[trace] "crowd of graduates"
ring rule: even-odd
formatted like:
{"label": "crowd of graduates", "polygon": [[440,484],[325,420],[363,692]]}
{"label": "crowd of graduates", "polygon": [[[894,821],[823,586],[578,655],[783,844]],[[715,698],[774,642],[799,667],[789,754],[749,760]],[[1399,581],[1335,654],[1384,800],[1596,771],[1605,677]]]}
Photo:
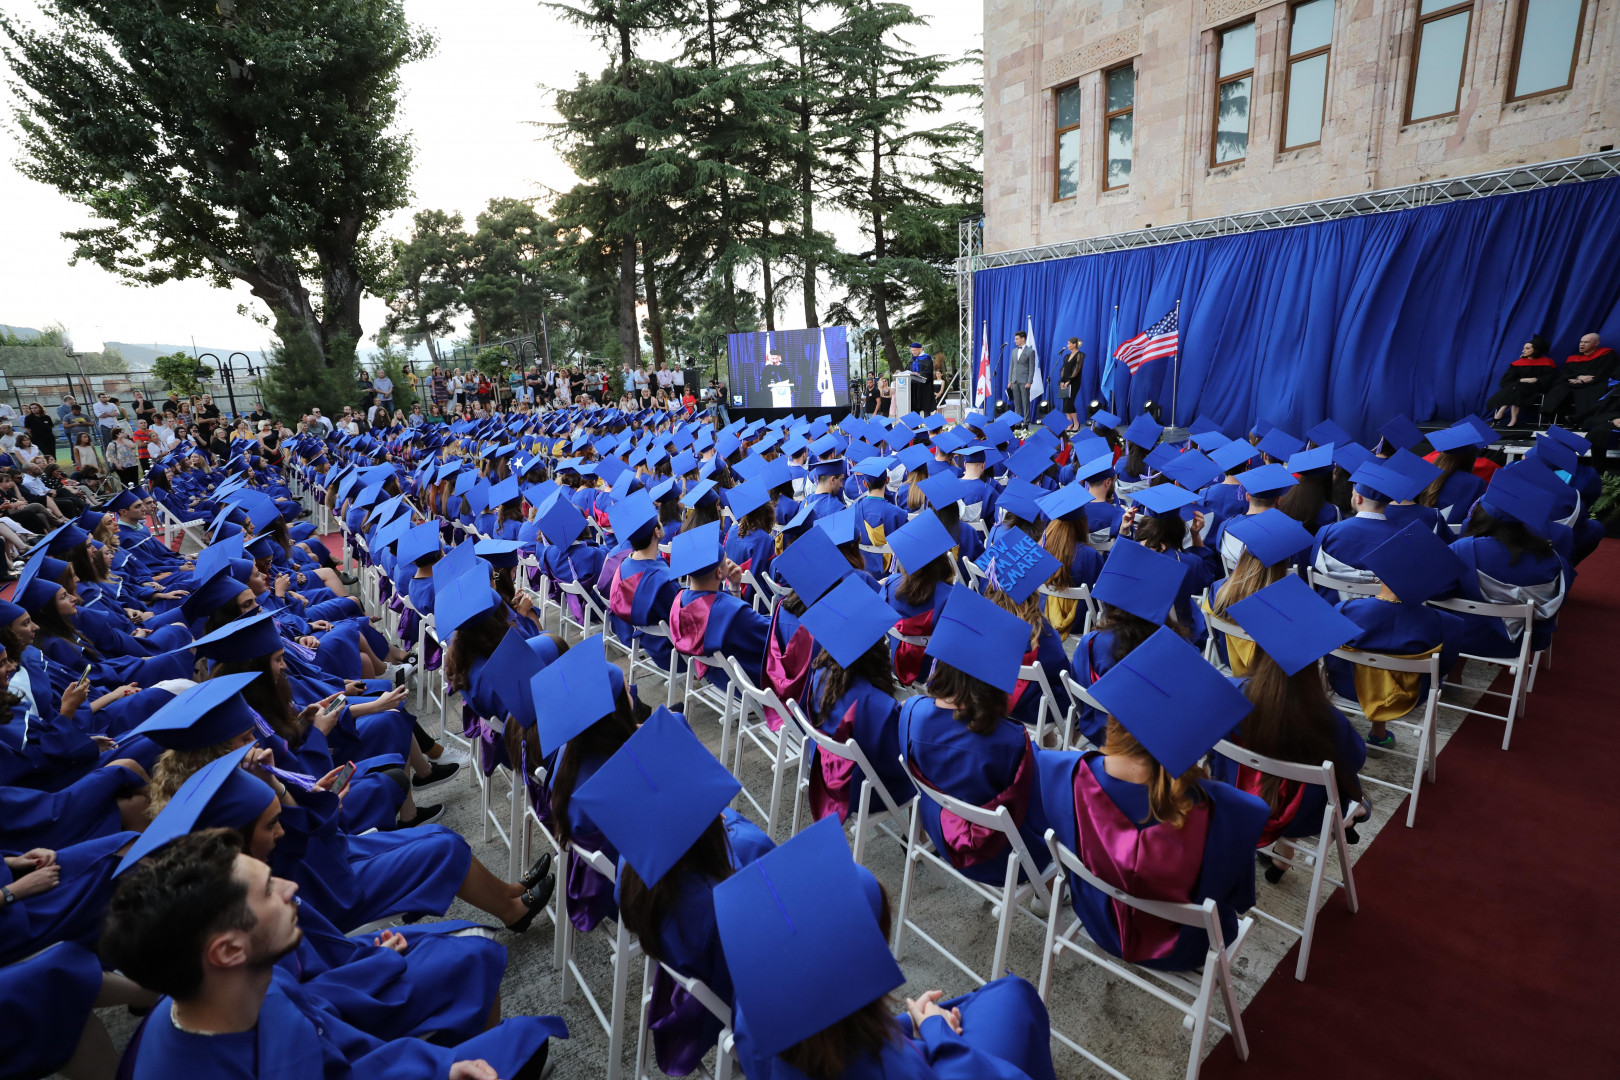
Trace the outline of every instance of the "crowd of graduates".
{"label": "crowd of graduates", "polygon": [[[1511,466],[1486,453],[1498,436],[1478,417],[1427,434],[1399,416],[1363,444],[1328,420],[1300,436],[1266,425],[1244,434],[1201,420],[1175,442],[1150,418],[1094,413],[1079,433],[982,415],[715,422],[703,414],[579,406],[361,433],[310,431],[284,442],[279,466],[242,444],[227,457],[184,443],[155,464],[149,478],[36,540],[0,617],[11,718],[0,730],[1,1077],[111,1077],[118,1055],[94,1009],[124,1004],[143,1016],[122,1064],[126,1076],[540,1077],[560,1019],[501,1016],[502,935],[526,933],[548,906],[581,932],[621,919],[648,956],[703,984],[731,1009],[737,1060],[749,1078],[1054,1077],[1046,1004],[1027,980],[1007,974],[960,998],[889,1000],[905,979],[891,953],[892,890],[852,858],[842,831],[869,782],[915,807],[932,848],[965,878],[1000,885],[1016,855],[1005,834],[976,827],[916,792],[919,783],[976,807],[1007,809],[1040,873],[1061,844],[1106,882],[1156,900],[1215,904],[1227,936],[1256,901],[1256,873],[1276,883],[1290,870],[1272,844],[1316,832],[1330,798],[1360,819],[1392,812],[1360,784],[1368,752],[1399,745],[1387,722],[1408,714],[1429,690],[1420,675],[1376,678],[1330,654],[1343,647],[1398,656],[1509,657],[1546,648],[1579,563],[1603,536],[1588,514],[1598,486],[1584,437],[1553,427]],[[729,687],[722,656],[837,741],[854,740],[876,776],[825,753],[809,766],[809,827],[781,842],[734,808],[742,786],[693,729],[704,713],[648,704],[609,653],[609,636],[670,676]],[[485,866],[424,796],[461,773],[504,765],[557,843],[512,882]],[[1172,972],[1204,964],[1208,935],[1125,907],[1071,874],[1068,902],[1092,942],[1123,961]],[[686,1076],[716,1044],[722,1020],[660,970],[649,1010],[659,1067]],[[464,756],[404,707],[412,680],[439,679],[460,697]],[[1209,753],[1221,739],[1284,761],[1334,764],[1337,792],[1268,776]],[[369,615],[311,518],[332,518],[390,615]],[[148,525],[158,504],[206,532],[201,550],[184,554]],[[1535,606],[1530,625],[1430,606],[1445,597]],[[595,609],[604,632],[572,641],[550,611],[587,625]],[[443,921],[457,897],[488,921]],[[617,868],[611,880],[576,856],[594,851]]]}

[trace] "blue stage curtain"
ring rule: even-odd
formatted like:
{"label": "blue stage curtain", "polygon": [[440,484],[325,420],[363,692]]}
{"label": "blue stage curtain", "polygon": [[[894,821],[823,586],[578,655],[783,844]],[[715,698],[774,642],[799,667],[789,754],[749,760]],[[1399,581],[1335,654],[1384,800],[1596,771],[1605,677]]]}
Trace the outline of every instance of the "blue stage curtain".
{"label": "blue stage curtain", "polygon": [[[1087,355],[1079,407],[1099,396],[1112,305],[1118,305],[1118,341],[1132,337],[1181,303],[1180,385],[1175,422],[1184,425],[1203,413],[1234,437],[1263,419],[1298,434],[1329,417],[1365,442],[1395,413],[1421,421],[1454,420],[1482,409],[1506,366],[1533,333],[1548,335],[1557,360],[1575,352],[1580,336],[1597,330],[1611,346],[1620,342],[1620,180],[1608,180],[1329,222],[976,272],[974,376],[987,323],[996,399],[1003,401],[1012,334],[1032,321],[1051,408],[1058,403],[1057,373],[1066,339],[1079,336]],[[1162,402],[1169,419],[1175,360],[1167,357],[1119,379],[1116,410],[1129,420],[1148,401]]]}

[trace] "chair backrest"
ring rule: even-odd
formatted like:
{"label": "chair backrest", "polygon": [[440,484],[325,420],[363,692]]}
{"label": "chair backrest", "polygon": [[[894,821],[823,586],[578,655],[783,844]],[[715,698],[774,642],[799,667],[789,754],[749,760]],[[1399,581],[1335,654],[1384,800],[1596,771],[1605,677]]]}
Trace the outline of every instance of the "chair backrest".
{"label": "chair backrest", "polygon": [[596,872],[612,883],[617,884],[617,872],[616,863],[599,851],[592,851],[582,848],[576,843],[571,841],[569,846],[572,853]]}
{"label": "chair backrest", "polygon": [[902,803],[894,798],[878,776],[864,752],[853,737],[843,742],[839,742],[812,724],[797,701],[789,701],[788,712],[798,726],[803,737],[814,744],[822,752],[852,763],[861,770],[865,782],[871,785],[887,812],[898,816]]}
{"label": "chair backrest", "polygon": [[1386,654],[1345,648],[1333,650],[1330,655],[1353,664],[1385,670],[1429,674],[1431,678],[1431,692],[1438,692],[1440,675],[1440,654],[1438,649],[1430,656],[1407,659]]}
{"label": "chair backrest", "polygon": [[1203,928],[1209,935],[1212,947],[1223,942],[1216,905],[1213,899],[1206,899],[1200,904],[1168,902],[1134,896],[1096,876],[1072,850],[1057,842],[1055,832],[1049,829],[1046,834],[1047,842],[1056,863],[1082,880],[1117,901],[1142,912],[1185,926]]}
{"label": "chair backrest", "polygon": [[1244,747],[1224,739],[1218,742],[1213,749],[1224,757],[1242,766],[1286,780],[1321,786],[1330,791],[1337,790],[1334,764],[1330,759],[1315,765],[1286,761],[1259,754]]}
{"label": "chair backrest", "polygon": [[1376,580],[1368,581],[1340,578],[1311,567],[1307,569],[1307,582],[1313,586],[1364,597],[1377,596],[1382,588],[1382,583]]}
{"label": "chair backrest", "polygon": [[1535,604],[1527,602],[1519,604],[1478,601],[1459,598],[1434,599],[1427,602],[1427,606],[1454,612],[1508,620],[1533,619],[1535,615]]}
{"label": "chair backrest", "polygon": [[920,795],[967,822],[1002,833],[1008,839],[1013,857],[1019,860],[1021,871],[1043,899],[1050,901],[1050,896],[1040,870],[1035,863],[1007,806],[1001,804],[993,812],[955,798],[929,785],[906,760],[902,752],[900,760]]}
{"label": "chair backrest", "polygon": [[965,573],[968,586],[975,592],[983,592],[983,587],[986,580],[986,575],[972,560],[964,559],[960,561],[960,567]]}
{"label": "chair backrest", "polygon": [[770,708],[780,717],[785,719],[788,714],[788,710],[774,690],[768,687],[759,687],[745,670],[736,657],[726,656],[724,664],[739,692],[745,700],[750,698],[759,702],[763,708]]}
{"label": "chair backrest", "polygon": [[[1053,726],[1061,727],[1063,718],[1058,712],[1054,694],[1048,677],[1042,664],[1038,660],[1033,664],[1020,666],[1019,680],[1034,684],[1041,694],[1040,711],[1047,713]],[[1044,725],[1038,724],[1039,729],[1044,730]]]}
{"label": "chair backrest", "polygon": [[1105,714],[1109,711],[1087,689],[1074,680],[1070,671],[1064,670],[1059,673],[1060,682],[1073,701],[1078,702]]}
{"label": "chair backrest", "polygon": [[902,643],[920,646],[926,646],[931,638],[927,635],[906,635],[901,633],[896,629],[892,628],[888,631],[890,637]]}
{"label": "chair backrest", "polygon": [[1205,614],[1207,626],[1209,630],[1218,632],[1226,636],[1252,642],[1254,639],[1250,636],[1235,622],[1209,609]]}

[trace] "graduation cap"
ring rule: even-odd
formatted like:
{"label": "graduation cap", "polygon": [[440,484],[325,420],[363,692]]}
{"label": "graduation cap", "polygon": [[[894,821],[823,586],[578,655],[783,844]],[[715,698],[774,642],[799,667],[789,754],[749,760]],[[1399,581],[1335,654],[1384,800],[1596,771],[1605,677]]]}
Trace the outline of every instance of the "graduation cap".
{"label": "graduation cap", "polygon": [[546,703],[534,709],[542,748],[545,753],[554,752],[602,718],[614,712],[618,695],[625,693],[623,670],[607,661],[602,634],[597,634],[578,643],[531,677],[530,686],[533,701]]}
{"label": "graduation cap", "polygon": [[412,565],[430,553],[440,552],[440,528],[437,520],[429,520],[408,530],[401,536],[396,545],[396,558],[401,566]]}
{"label": "graduation cap", "polygon": [[1028,648],[1031,634],[1029,624],[963,585],[951,586],[945,603],[937,618],[925,651],[927,655],[982,681],[1010,693],[1015,689],[1023,657]]}
{"label": "graduation cap", "polygon": [[1307,442],[1320,446],[1333,445],[1337,446],[1354,441],[1351,435],[1331,419],[1326,419],[1305,433]]}
{"label": "graduation cap", "polygon": [[772,572],[788,584],[804,604],[812,604],[845,577],[852,573],[853,569],[828,533],[818,529],[810,529],[786,548],[771,564]]}
{"label": "graduation cap", "polygon": [[1288,457],[1286,467],[1289,472],[1299,474],[1333,467],[1334,445],[1328,444],[1305,450],[1301,450]]}
{"label": "graduation cap", "polygon": [[899,529],[887,536],[889,547],[907,573],[914,573],[950,550],[956,543],[933,510],[924,510]]}
{"label": "graduation cap", "polygon": [[886,478],[889,471],[894,465],[896,458],[889,456],[869,456],[858,463],[852,471],[872,479]]}
{"label": "graduation cap", "polygon": [[1192,433],[1190,439],[1197,446],[1208,453],[1227,445],[1234,441],[1218,430],[1211,429]]}
{"label": "graduation cap", "polygon": [[145,736],[166,749],[179,750],[198,750],[218,745],[255,729],[257,715],[241,696],[241,691],[262,673],[256,671],[215,677],[186,689],[119,739],[124,742],[138,735]]}
{"label": "graduation cap", "polygon": [[1423,441],[1423,433],[1418,427],[1405,413],[1397,415],[1380,427],[1379,432],[1381,439],[1393,448],[1410,450]]}
{"label": "graduation cap", "polygon": [[721,525],[718,520],[692,529],[684,529],[671,541],[670,572],[677,578],[704,573],[719,565],[724,556],[721,544]]}
{"label": "graduation cap", "polygon": [[241,762],[253,747],[250,743],[208,763],[187,778],[146,829],[130,846],[111,876],[117,877],[157,850],[194,831],[217,827],[244,829],[254,824],[277,797],[269,785],[241,767]]}
{"label": "graduation cap", "polygon": [[1324,656],[1360,635],[1360,627],[1338,611],[1301,578],[1290,574],[1230,607],[1227,614],[1291,677]]}
{"label": "graduation cap", "polygon": [[102,504],[98,512],[103,511],[118,513],[135,506],[144,498],[144,494],[139,496],[133,491],[129,489],[124,489]]}
{"label": "graduation cap", "polygon": [[521,541],[496,538],[476,540],[475,545],[475,554],[489,562],[492,567],[504,569],[516,567],[519,554],[526,545]]}
{"label": "graduation cap", "polygon": [[1540,461],[1556,472],[1572,475],[1579,465],[1579,458],[1575,450],[1559,440],[1547,438],[1538,439],[1528,456]]}
{"label": "graduation cap", "polygon": [[1179,777],[1193,767],[1213,746],[1235,728],[1253,708],[1246,696],[1204,659],[1197,649],[1172,630],[1162,627],[1107,671],[1091,688],[1092,696],[1125,728],[1172,777]]}
{"label": "graduation cap", "polygon": [[274,557],[281,549],[274,536],[267,534],[260,534],[244,545],[245,553],[254,560]]}
{"label": "graduation cap", "polygon": [[706,479],[698,482],[688,489],[680,501],[682,505],[690,509],[716,502],[719,498],[717,482]]}
{"label": "graduation cap", "polygon": [[1443,430],[1429,433],[1428,440],[1434,450],[1448,452],[1471,446],[1476,447],[1483,445],[1478,432],[1470,425],[1459,423]]}
{"label": "graduation cap", "polygon": [[843,458],[833,458],[828,460],[811,462],[808,467],[809,474],[816,479],[828,477],[840,477],[846,474],[847,464]]}
{"label": "graduation cap", "polygon": [[1242,440],[1233,440],[1209,452],[1210,460],[1224,472],[1228,472],[1254,459],[1260,452],[1257,448]]}
{"label": "graduation cap", "polygon": [[1115,470],[1114,459],[1111,451],[1107,451],[1076,466],[1075,479],[1084,483],[1090,483],[1097,482],[1112,476]]}
{"label": "graduation cap", "polygon": [[480,567],[475,552],[476,540],[468,539],[450,550],[433,568],[431,574],[436,594],[450,588],[460,577]]}
{"label": "graduation cap", "polygon": [[761,1056],[775,1055],[828,1028],[903,984],[905,978],[889,949],[876,918],[881,899],[873,878],[858,871],[836,821],[824,819],[740,870],[713,889],[715,917],[739,1009],[746,1013],[750,1035]]}
{"label": "graduation cap", "polygon": [[566,497],[556,497],[541,515],[538,522],[540,531],[555,545],[561,548],[568,548],[584,532],[587,523],[585,518],[575,506]]}
{"label": "graduation cap", "polygon": [[1033,481],[1053,465],[1053,454],[1045,447],[1031,440],[1007,458],[1006,466],[1015,475],[1026,480]]}
{"label": "graduation cap", "polygon": [[900,463],[908,473],[917,471],[924,468],[933,457],[930,447],[922,445],[912,445],[900,450],[897,456]]}
{"label": "graduation cap", "polygon": [[496,610],[503,602],[499,593],[490,586],[488,576],[474,567],[451,582],[447,588],[440,589],[436,580],[434,608],[435,628],[441,640],[447,640],[458,628],[487,613]]}
{"label": "graduation cap", "polygon": [[1496,518],[1520,522],[1535,535],[1545,538],[1551,514],[1555,505],[1555,497],[1551,491],[1535,482],[1528,474],[1528,468],[1546,468],[1539,463],[1531,462],[1497,470],[1479,503],[1490,514]]}
{"label": "graduation cap", "polygon": [[[972,441],[970,436],[960,428],[955,428],[939,433],[933,440],[933,447],[941,453],[950,454],[955,452]],[[1067,421],[1060,413],[1053,413],[1061,420]]]}
{"label": "graduation cap", "polygon": [[217,661],[237,659],[253,659],[271,655],[287,647],[270,613],[262,612],[250,617],[236,619],[206,635],[193,640],[189,647],[204,658]]}
{"label": "graduation cap", "polygon": [[1116,429],[1123,423],[1122,418],[1107,410],[1100,409],[1090,415],[1089,422],[1105,429]]}
{"label": "graduation cap", "polygon": [[1390,469],[1373,460],[1361,466],[1349,477],[1357,494],[1366,499],[1381,503],[1397,501],[1410,495],[1398,495],[1394,492],[1407,492],[1411,480],[1397,470]]}
{"label": "graduation cap", "polygon": [[1162,426],[1154,421],[1150,415],[1143,413],[1134,418],[1124,434],[1125,440],[1149,450],[1158,442],[1163,430]]}
{"label": "graduation cap", "polygon": [[1122,539],[1113,545],[1097,581],[1091,588],[1093,598],[1154,623],[1164,623],[1186,576],[1186,569],[1175,557],[1155,552],[1138,543]]}
{"label": "graduation cap", "polygon": [[1334,444],[1333,457],[1334,464],[1345,471],[1347,475],[1353,473],[1364,464],[1375,459],[1375,455],[1359,443]]}
{"label": "graduation cap", "polygon": [[854,508],[850,507],[840,511],[820,518],[815,522],[816,530],[823,531],[838,545],[854,542],[862,535],[861,522]]}
{"label": "graduation cap", "polygon": [[846,574],[843,581],[806,610],[799,620],[840,666],[849,667],[884,636],[902,617],[860,578]]}
{"label": "graduation cap", "polygon": [[1010,479],[1006,484],[996,502],[997,509],[1015,516],[1022,521],[1033,522],[1039,520],[1040,514],[1039,502],[1047,493],[1042,489],[1022,480]]}
{"label": "graduation cap", "polygon": [[1064,486],[1042,497],[1037,504],[1041,512],[1051,520],[1066,518],[1077,521],[1084,512],[1084,507],[1095,500],[1083,482],[1076,482]]}
{"label": "graduation cap", "polygon": [[1280,428],[1272,427],[1263,436],[1256,445],[1257,450],[1278,461],[1285,461],[1301,451],[1305,447],[1303,442]]}
{"label": "graduation cap", "polygon": [[250,587],[246,582],[235,577],[231,566],[227,563],[217,568],[208,579],[195,585],[189,595],[183,599],[180,606],[184,617],[188,623],[205,618]]}
{"label": "graduation cap", "polygon": [[1198,450],[1189,450],[1177,455],[1173,461],[1167,463],[1162,471],[1183,487],[1192,491],[1200,490],[1218,477],[1223,470],[1209,457]]}
{"label": "graduation cap", "polygon": [[734,518],[741,519],[761,507],[771,503],[770,487],[762,481],[756,479],[731,488],[728,493],[728,503]]}
{"label": "graduation cap", "polygon": [[1173,484],[1159,484],[1138,490],[1130,496],[1135,503],[1155,516],[1179,516],[1181,509],[1200,500],[1195,493]]}
{"label": "graduation cap", "polygon": [[1057,559],[1020,530],[1006,530],[1000,538],[988,548],[982,560],[991,584],[1007,595],[1016,604],[1022,604],[1062,566]]}
{"label": "graduation cap", "polygon": [[630,543],[632,538],[646,529],[656,524],[658,520],[657,506],[645,491],[637,491],[619,500],[609,510],[609,520],[615,536],[623,543]]}
{"label": "graduation cap", "polygon": [[1480,446],[1487,446],[1498,440],[1499,436],[1492,426],[1476,414],[1471,414],[1458,422],[1458,426],[1469,426],[1475,431]]}
{"label": "graduation cap", "polygon": [[1149,470],[1156,473],[1163,470],[1167,464],[1174,462],[1178,456],[1179,452],[1175,446],[1168,443],[1158,445],[1143,459]]}
{"label": "graduation cap", "polygon": [[968,483],[949,472],[944,472],[939,475],[920,481],[916,485],[927,499],[931,507],[938,509],[954,504],[961,500],[967,492]]}
{"label": "graduation cap", "polygon": [[245,551],[245,545],[240,534],[215,541],[196,555],[194,562],[194,575],[196,580],[205,579],[232,560],[242,557]]}
{"label": "graduation cap", "polygon": [[1414,521],[1362,557],[1364,564],[1403,603],[1418,605],[1453,587],[1469,572],[1467,565],[1447,544],[1421,523]]}
{"label": "graduation cap", "polygon": [[510,475],[499,483],[491,487],[488,493],[488,506],[499,506],[522,498],[518,478],[514,475]]}
{"label": "graduation cap", "polygon": [[1591,442],[1586,438],[1555,424],[1542,433],[1545,438],[1563,444],[1573,451],[1578,457],[1587,454],[1591,449]]}
{"label": "graduation cap", "polygon": [[1240,484],[1247,493],[1264,498],[1276,498],[1289,488],[1297,485],[1298,481],[1286,467],[1270,463],[1249,469],[1242,473],[1239,479]]}
{"label": "graduation cap", "polygon": [[741,789],[740,784],[703,745],[684,722],[661,706],[593,776],[575,790],[572,801],[598,828],[648,887],[656,885],[714,822]]}
{"label": "graduation cap", "polygon": [[1265,566],[1277,565],[1313,547],[1315,539],[1301,523],[1281,510],[1272,508],[1259,513],[1232,518],[1225,526],[1225,531],[1234,536]]}

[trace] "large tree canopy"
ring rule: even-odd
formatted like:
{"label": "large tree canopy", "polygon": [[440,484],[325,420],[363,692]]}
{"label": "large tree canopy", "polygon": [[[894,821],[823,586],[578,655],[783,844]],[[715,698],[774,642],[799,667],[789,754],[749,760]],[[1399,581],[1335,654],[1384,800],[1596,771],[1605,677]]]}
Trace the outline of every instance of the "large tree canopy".
{"label": "large tree canopy", "polygon": [[105,224],[70,233],[79,257],[140,284],[201,277],[223,286],[239,279],[269,308],[280,336],[300,338],[291,354],[334,371],[349,367],[360,335],[360,296],[380,275],[372,235],[383,216],[407,204],[410,145],[405,134],[389,130],[396,114],[400,68],[431,50],[431,38],[408,24],[400,0],[41,0],[53,25],[39,32],[0,16],[0,48],[12,68],[26,146],[22,171],[91,209]]}

